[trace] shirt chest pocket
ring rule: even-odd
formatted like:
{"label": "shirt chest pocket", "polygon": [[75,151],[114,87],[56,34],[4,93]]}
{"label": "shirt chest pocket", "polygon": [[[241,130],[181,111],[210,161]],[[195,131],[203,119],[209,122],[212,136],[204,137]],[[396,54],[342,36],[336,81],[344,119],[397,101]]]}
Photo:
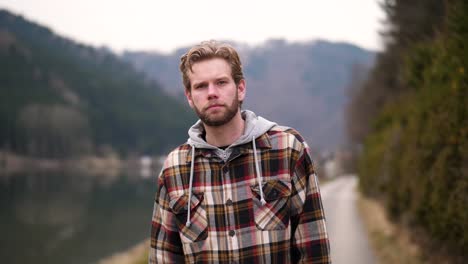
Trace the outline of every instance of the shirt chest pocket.
{"label": "shirt chest pocket", "polygon": [[207,239],[208,229],[208,224],[206,211],[203,205],[204,196],[203,193],[195,193],[191,195],[190,208],[190,223],[191,224],[187,225],[188,210],[188,195],[185,194],[179,197],[175,198],[170,201],[170,207],[176,218],[176,222],[179,229],[180,238],[183,243],[189,243],[201,241]]}
{"label": "shirt chest pocket", "polygon": [[271,180],[263,183],[262,188],[263,193],[266,204],[262,205],[259,187],[258,185],[251,186],[253,204],[254,220],[258,228],[262,230],[279,230],[287,228],[289,224],[290,212],[290,204],[291,186],[290,182],[278,180]]}

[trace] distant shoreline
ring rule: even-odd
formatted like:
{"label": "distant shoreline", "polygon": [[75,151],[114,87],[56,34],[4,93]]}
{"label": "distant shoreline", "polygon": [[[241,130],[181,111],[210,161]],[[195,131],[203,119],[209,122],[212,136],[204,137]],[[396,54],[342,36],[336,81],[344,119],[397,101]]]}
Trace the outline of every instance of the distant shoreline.
{"label": "distant shoreline", "polygon": [[153,170],[155,167],[160,165],[160,159],[156,157],[146,157],[146,162],[142,162],[142,160],[139,156],[131,157],[127,159],[122,159],[117,155],[108,155],[103,157],[95,155],[80,156],[78,157],[66,159],[54,159],[30,157],[0,150],[0,177],[3,175],[11,175],[28,172],[39,171],[72,171],[76,173],[81,173],[89,175],[94,175],[114,177],[120,175],[124,171],[128,170],[144,172],[146,170]]}

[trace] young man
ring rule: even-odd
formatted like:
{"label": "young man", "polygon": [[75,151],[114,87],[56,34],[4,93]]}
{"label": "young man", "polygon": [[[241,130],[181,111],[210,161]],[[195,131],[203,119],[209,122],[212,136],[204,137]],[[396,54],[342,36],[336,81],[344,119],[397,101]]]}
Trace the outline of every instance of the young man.
{"label": "young man", "polygon": [[246,95],[246,86],[239,57],[236,51],[229,45],[209,40],[194,47],[181,57],[180,68],[188,102],[201,119],[189,129],[189,140],[168,155],[158,179],[158,190],[153,211],[149,263],[331,263],[329,245],[319,188],[307,145],[299,133],[293,129],[275,124],[246,110],[241,111],[240,107]]}

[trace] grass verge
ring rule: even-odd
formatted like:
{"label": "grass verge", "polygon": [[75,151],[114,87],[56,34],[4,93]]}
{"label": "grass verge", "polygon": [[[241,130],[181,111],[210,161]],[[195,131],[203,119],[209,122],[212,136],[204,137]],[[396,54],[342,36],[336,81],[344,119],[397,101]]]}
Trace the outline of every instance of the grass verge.
{"label": "grass verge", "polygon": [[148,252],[150,240],[148,239],[144,241],[125,251],[117,253],[104,259],[98,262],[100,264],[148,264]]}
{"label": "grass verge", "polygon": [[376,201],[359,195],[358,202],[358,208],[363,219],[365,225],[368,232],[370,241],[377,257],[378,263],[383,264],[397,263],[410,264],[420,264],[425,263],[423,255],[418,245],[411,241],[410,232],[390,221],[387,216],[384,207]]}

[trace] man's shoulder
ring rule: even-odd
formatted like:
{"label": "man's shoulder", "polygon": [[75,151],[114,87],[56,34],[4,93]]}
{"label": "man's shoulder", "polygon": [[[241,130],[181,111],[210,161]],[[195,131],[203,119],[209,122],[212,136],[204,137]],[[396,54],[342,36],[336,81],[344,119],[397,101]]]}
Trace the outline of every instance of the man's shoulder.
{"label": "man's shoulder", "polygon": [[306,143],[305,142],[305,141],[301,134],[295,129],[290,127],[278,125],[272,127],[267,133],[271,139],[280,139],[287,138],[292,140],[297,141],[302,144]]}
{"label": "man's shoulder", "polygon": [[304,154],[308,154],[310,150],[308,145],[303,136],[295,129],[290,127],[277,125],[275,126],[267,132],[269,140],[271,145],[271,149],[277,151],[287,151],[292,158],[298,160]]}
{"label": "man's shoulder", "polygon": [[184,163],[186,163],[186,159],[189,154],[191,150],[191,146],[187,143],[183,143],[175,148],[171,151],[168,154],[164,163],[164,167],[170,167],[180,165]]}

